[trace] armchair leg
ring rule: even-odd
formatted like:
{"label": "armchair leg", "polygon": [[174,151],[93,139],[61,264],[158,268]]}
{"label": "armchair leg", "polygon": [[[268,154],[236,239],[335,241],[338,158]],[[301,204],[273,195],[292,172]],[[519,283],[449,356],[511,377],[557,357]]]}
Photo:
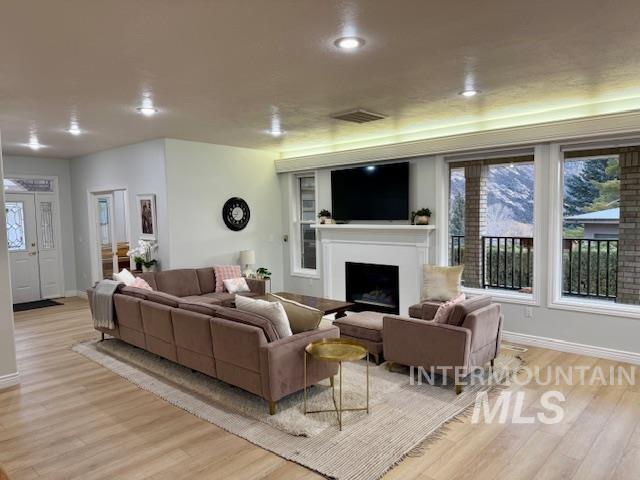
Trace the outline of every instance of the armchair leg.
{"label": "armchair leg", "polygon": [[104,332],[101,332],[101,340],[99,341],[103,342],[105,340],[105,336]]}
{"label": "armchair leg", "polygon": [[270,415],[274,415],[276,413],[277,407],[277,402],[273,401],[269,401],[269,413]]}
{"label": "armchair leg", "polygon": [[463,385],[458,383],[456,383],[455,387],[456,395],[460,395],[461,394],[463,389]]}
{"label": "armchair leg", "polygon": [[492,371],[495,367],[495,359],[491,359],[490,362],[490,364]]}
{"label": "armchair leg", "polygon": [[389,372],[390,372],[394,371],[392,370],[394,365],[394,362],[390,361],[388,362],[387,363],[387,368]]}
{"label": "armchair leg", "polygon": [[335,378],[336,377],[332,376],[330,378],[330,386],[333,387],[335,386]]}

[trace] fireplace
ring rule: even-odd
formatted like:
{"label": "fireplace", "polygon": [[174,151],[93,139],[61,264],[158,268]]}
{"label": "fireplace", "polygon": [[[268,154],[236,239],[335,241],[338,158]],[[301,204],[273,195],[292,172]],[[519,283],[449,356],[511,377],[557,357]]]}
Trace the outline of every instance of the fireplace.
{"label": "fireplace", "polygon": [[353,310],[358,311],[376,311],[391,314],[399,314],[399,267],[394,265],[385,265],[365,263],[345,262],[346,300],[356,304]]}

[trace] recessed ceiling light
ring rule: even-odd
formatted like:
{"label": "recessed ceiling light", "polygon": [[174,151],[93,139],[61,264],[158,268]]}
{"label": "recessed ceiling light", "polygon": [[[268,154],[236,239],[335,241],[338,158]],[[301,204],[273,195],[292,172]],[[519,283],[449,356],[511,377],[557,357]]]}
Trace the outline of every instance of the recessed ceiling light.
{"label": "recessed ceiling light", "polygon": [[339,48],[346,50],[351,50],[356,49],[364,45],[365,41],[361,38],[357,37],[342,37],[338,39],[333,43]]}
{"label": "recessed ceiling light", "polygon": [[158,112],[158,109],[152,106],[141,106],[136,108],[137,111],[142,114],[146,116],[152,116]]}
{"label": "recessed ceiling light", "polygon": [[29,141],[28,145],[32,150],[37,151],[42,148],[42,146],[39,142],[37,138],[38,137],[32,136]]}
{"label": "recessed ceiling light", "polygon": [[280,129],[271,129],[269,133],[273,136],[276,137],[280,137],[285,133]]}
{"label": "recessed ceiling light", "polygon": [[467,89],[459,93],[461,95],[468,98],[475,96],[479,93],[479,91],[474,89]]}
{"label": "recessed ceiling light", "polygon": [[82,132],[77,123],[73,122],[72,122],[67,132],[75,136],[77,136],[81,134]]}

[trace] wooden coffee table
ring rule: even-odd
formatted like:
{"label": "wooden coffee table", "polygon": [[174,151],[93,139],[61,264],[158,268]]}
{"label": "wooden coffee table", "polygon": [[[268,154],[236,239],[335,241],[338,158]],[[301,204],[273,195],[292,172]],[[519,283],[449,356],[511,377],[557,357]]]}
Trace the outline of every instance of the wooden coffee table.
{"label": "wooden coffee table", "polygon": [[286,299],[294,301],[321,311],[326,315],[335,313],[335,319],[344,317],[347,310],[354,307],[355,303],[318,297],[284,292],[277,292],[276,295]]}

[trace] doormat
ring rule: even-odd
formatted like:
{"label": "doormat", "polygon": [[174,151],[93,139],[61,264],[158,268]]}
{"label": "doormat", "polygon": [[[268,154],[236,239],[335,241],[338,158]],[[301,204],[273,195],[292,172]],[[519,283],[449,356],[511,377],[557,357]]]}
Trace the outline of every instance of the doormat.
{"label": "doormat", "polygon": [[48,300],[42,300],[36,301],[17,304],[13,304],[13,311],[18,312],[36,309],[54,306],[64,305],[56,301],[47,299]]}

